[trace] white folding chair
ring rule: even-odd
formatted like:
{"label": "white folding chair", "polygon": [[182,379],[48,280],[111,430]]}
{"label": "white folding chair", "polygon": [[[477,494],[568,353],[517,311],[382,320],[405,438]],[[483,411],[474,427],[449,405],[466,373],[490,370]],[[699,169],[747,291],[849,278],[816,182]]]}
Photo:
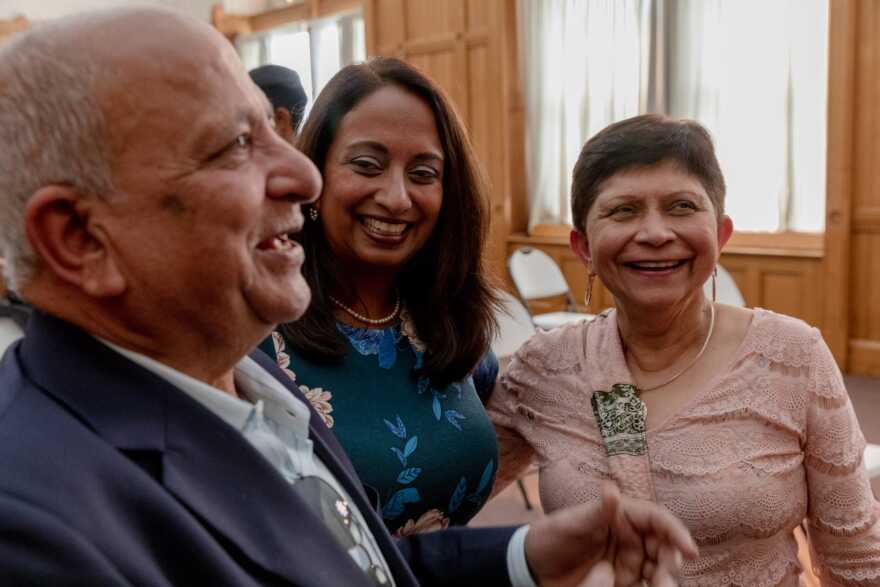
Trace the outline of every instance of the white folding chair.
{"label": "white folding chair", "polygon": [[515,251],[508,260],[508,269],[519,296],[527,305],[530,300],[560,296],[564,296],[566,301],[566,310],[530,315],[535,326],[544,330],[549,330],[573,321],[592,319],[593,315],[576,311],[576,305],[564,276],[555,261],[541,250],[529,247],[522,247]]}
{"label": "white folding chair", "polygon": [[[717,266],[716,289],[716,301],[719,303],[741,307],[745,307],[746,303],[736,283],[730,274],[719,264]],[[710,278],[704,285],[704,292],[707,298],[712,299],[712,279]]]}
{"label": "white folding chair", "polygon": [[498,323],[498,330],[491,346],[493,351],[499,359],[511,356],[536,332],[531,316],[525,306],[514,296],[503,290],[497,290],[496,293],[502,301],[502,308],[496,311],[495,316]]}
{"label": "white folding chair", "polygon": [[873,479],[880,476],[880,445],[874,444],[867,444],[865,449],[863,458],[869,479]]}
{"label": "white folding chair", "polygon": [[[516,297],[503,290],[495,290],[502,303],[502,307],[496,310],[495,315],[498,325],[498,330],[491,346],[492,350],[500,360],[512,356],[536,331],[535,326],[527,309]],[[532,510],[533,506],[530,500],[522,479],[518,478],[517,484],[527,510]]]}

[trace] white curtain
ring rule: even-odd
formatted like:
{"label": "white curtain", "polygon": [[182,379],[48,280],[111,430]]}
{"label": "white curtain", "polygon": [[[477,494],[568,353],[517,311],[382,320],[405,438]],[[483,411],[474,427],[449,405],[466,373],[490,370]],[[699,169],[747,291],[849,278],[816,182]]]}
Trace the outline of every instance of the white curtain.
{"label": "white curtain", "polygon": [[827,67],[827,0],[519,0],[520,32],[527,121],[526,130],[527,179],[530,197],[530,224],[569,222],[568,197],[571,172],[582,143],[607,124],[643,112],[654,111],[699,120],[712,132],[728,186],[727,209],[739,230],[762,231],[792,230],[815,231],[824,230]]}
{"label": "white curtain", "polygon": [[308,99],[307,113],[313,102],[314,98],[337,71],[346,65],[364,60],[366,55],[363,19],[361,13],[350,13],[339,16],[277,28],[267,32],[240,37],[236,41],[236,48],[247,69],[270,63],[287,67],[294,70],[299,74]]}
{"label": "white curtain", "polygon": [[799,230],[816,232],[824,229],[827,59],[827,0],[669,0],[669,114],[697,119],[711,131],[728,187],[727,210],[739,229],[753,231]]}
{"label": "white curtain", "polygon": [[642,56],[650,42],[648,13],[645,8],[651,0],[519,0],[518,9],[526,111],[526,163],[530,202],[529,225],[571,221],[568,200],[571,171],[585,139],[612,122],[638,113],[650,76],[645,75]]}

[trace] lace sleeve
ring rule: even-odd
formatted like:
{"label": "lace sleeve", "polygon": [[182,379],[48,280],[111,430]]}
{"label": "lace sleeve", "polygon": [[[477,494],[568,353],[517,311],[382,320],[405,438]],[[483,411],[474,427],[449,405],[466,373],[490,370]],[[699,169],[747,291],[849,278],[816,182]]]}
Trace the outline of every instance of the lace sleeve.
{"label": "lace sleeve", "polygon": [[880,586],[880,505],[875,501],[862,460],[865,442],[838,368],[829,350],[816,330],[808,387],[805,458],[809,494],[808,519],[814,569],[824,586]]}
{"label": "lace sleeve", "polygon": [[526,440],[516,429],[516,420],[521,417],[517,409],[518,404],[517,394],[513,393],[507,384],[506,374],[497,379],[487,410],[495,428],[499,446],[499,465],[495,484],[492,491],[492,495],[499,493],[511,483],[523,475],[535,457],[535,451]]}

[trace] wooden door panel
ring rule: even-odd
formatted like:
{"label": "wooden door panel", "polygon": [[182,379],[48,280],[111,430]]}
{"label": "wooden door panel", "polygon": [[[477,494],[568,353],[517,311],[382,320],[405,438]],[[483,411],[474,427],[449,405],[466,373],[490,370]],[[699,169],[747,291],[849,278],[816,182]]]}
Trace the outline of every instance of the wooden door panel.
{"label": "wooden door panel", "polygon": [[448,33],[463,33],[465,29],[465,7],[464,0],[407,0],[405,4],[405,15],[407,26],[407,40],[424,39]]}

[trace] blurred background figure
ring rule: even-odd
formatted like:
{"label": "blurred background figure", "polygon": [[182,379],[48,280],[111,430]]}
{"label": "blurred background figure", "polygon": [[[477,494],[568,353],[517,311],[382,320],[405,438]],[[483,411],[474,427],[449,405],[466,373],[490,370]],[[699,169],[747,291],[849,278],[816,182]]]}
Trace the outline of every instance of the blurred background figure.
{"label": "blurred background figure", "polygon": [[292,143],[300,124],[304,117],[305,110],[308,100],[299,76],[296,71],[282,66],[270,64],[258,67],[249,72],[251,79],[266,95],[273,107],[277,131],[287,142]]}

